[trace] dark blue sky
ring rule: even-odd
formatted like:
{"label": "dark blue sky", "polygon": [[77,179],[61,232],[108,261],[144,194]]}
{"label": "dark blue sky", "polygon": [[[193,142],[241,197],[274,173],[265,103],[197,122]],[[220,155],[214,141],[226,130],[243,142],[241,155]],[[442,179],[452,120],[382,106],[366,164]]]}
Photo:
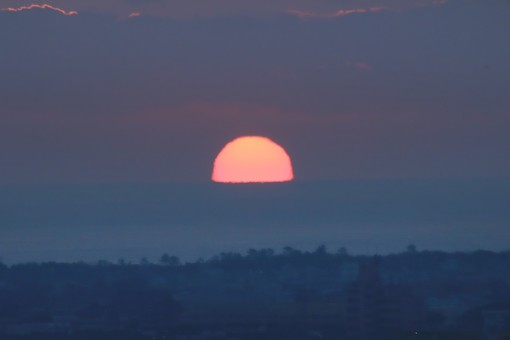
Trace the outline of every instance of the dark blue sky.
{"label": "dark blue sky", "polygon": [[[312,247],[320,243],[345,246],[359,252],[392,252],[412,242],[434,249],[502,249],[510,220],[506,209],[510,194],[508,183],[510,168],[510,84],[510,1],[500,0],[475,1],[389,0],[281,0],[269,1],[223,0],[150,1],[130,0],[76,0],[48,1],[55,9],[17,9],[31,3],[12,0],[2,1],[0,19],[0,256],[8,260],[154,256],[162,250],[192,257],[245,247],[290,245]],[[215,156],[227,141],[244,134],[266,135],[285,147],[293,160],[297,182],[286,189],[271,188],[250,198],[251,188],[242,193],[243,200],[233,200],[208,184]]]}

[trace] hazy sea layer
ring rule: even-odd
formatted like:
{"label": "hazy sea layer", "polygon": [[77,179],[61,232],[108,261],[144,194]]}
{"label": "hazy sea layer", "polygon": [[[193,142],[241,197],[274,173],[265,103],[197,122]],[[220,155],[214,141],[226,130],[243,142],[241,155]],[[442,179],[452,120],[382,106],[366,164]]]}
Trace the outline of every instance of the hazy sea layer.
{"label": "hazy sea layer", "polygon": [[277,251],[286,246],[310,250],[323,243],[332,251],[344,246],[352,253],[384,253],[401,251],[411,242],[422,249],[449,250],[473,250],[477,249],[504,250],[510,248],[510,180],[477,180],[381,180],[321,182],[297,182],[273,184],[230,185],[211,183],[79,185],[43,186],[4,186],[0,188],[0,259],[7,263],[31,261],[94,261],[102,259],[114,261],[120,258],[136,262],[145,257],[155,261],[164,252],[177,255],[186,260],[194,260],[200,257],[206,258],[223,251],[245,251],[250,248],[272,247]]}

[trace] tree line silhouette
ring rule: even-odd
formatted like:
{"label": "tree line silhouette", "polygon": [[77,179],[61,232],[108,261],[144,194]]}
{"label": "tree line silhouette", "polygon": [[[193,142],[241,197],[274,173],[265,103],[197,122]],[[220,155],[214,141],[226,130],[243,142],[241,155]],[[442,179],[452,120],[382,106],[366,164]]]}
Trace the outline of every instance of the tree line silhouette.
{"label": "tree line silhouette", "polygon": [[[250,249],[246,253],[224,252],[209,259],[184,262],[175,256],[164,254],[154,263],[144,258],[137,263],[100,261],[93,263],[27,263],[8,266],[0,263],[0,334],[0,338],[18,335],[30,336],[57,335],[77,338],[81,334],[112,337],[112,332],[122,337],[169,336],[179,334],[218,334],[235,334],[244,338],[251,336],[263,338],[310,338],[311,334],[320,334],[324,338],[352,337],[357,338],[370,338],[369,334],[388,334],[388,338],[414,334],[418,331],[452,338],[452,333],[464,339],[481,339],[487,327],[489,315],[510,311],[510,251],[500,252],[481,251],[448,253],[437,251],[420,251],[412,244],[402,253],[379,256],[350,255],[344,247],[330,253],[323,245],[312,251],[302,251],[288,246],[277,252],[272,249]],[[372,306],[365,315],[358,310],[365,304]],[[502,333],[510,323],[501,325]]]}

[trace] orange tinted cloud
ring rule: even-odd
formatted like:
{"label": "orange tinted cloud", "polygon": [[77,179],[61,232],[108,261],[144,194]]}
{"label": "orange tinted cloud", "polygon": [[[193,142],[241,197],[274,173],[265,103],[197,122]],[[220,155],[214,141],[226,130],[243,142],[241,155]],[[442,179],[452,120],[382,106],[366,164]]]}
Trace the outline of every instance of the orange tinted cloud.
{"label": "orange tinted cloud", "polygon": [[358,14],[374,12],[379,12],[387,9],[383,7],[371,7],[366,9],[362,8],[355,9],[339,10],[333,13],[321,14],[310,12],[303,11],[292,9],[287,11],[287,13],[294,15],[301,18],[329,18],[340,17],[352,14]]}
{"label": "orange tinted cloud", "polygon": [[372,8],[364,9],[359,9],[341,10],[337,11],[333,16],[337,17],[357,13],[379,12],[385,10],[385,8],[383,7],[370,7]]}
{"label": "orange tinted cloud", "polygon": [[369,64],[365,62],[357,61],[347,61],[346,64],[358,70],[365,71],[372,69],[372,66]]}
{"label": "orange tinted cloud", "polygon": [[18,12],[27,10],[38,9],[47,9],[55,11],[61,13],[61,14],[70,16],[72,15],[76,15],[79,13],[76,11],[66,11],[48,4],[33,4],[26,6],[22,6],[15,8],[16,7],[1,8],[0,11],[14,12]]}
{"label": "orange tinted cloud", "polygon": [[[130,14],[138,12],[148,16],[157,16],[189,19],[198,17],[231,16],[240,15],[254,17],[290,13],[300,17],[317,18],[339,17],[355,13],[364,13],[375,11],[379,8],[383,8],[387,10],[398,11],[414,8],[445,4],[446,0],[365,0],[361,6],[359,0],[330,0],[326,1],[308,0],[282,0],[262,1],[240,0],[175,0],[169,1],[157,0],[41,0],[56,10],[70,6],[76,11],[96,13],[110,13],[122,18],[128,18]],[[8,0],[12,10],[19,10],[17,6],[30,7],[25,3],[31,0]],[[60,14],[73,13],[60,10]]]}
{"label": "orange tinted cloud", "polygon": [[381,6],[384,4],[382,2],[381,5],[364,8],[341,9],[339,10],[327,12],[317,12],[306,10],[291,9],[286,11],[286,13],[290,14],[303,19],[323,19],[341,17],[353,14],[359,14],[372,13],[391,10],[402,10],[406,8],[413,7],[424,7],[438,5],[442,5],[446,4],[448,0],[430,0],[426,1],[409,2],[406,6],[392,4],[394,5],[386,4],[389,6]]}

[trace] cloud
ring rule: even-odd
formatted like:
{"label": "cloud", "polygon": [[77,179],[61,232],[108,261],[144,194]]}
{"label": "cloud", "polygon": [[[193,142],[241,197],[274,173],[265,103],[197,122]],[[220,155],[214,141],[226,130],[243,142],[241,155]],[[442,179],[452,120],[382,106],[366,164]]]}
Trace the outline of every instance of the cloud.
{"label": "cloud", "polygon": [[322,14],[311,12],[304,11],[293,9],[286,11],[287,13],[304,19],[309,18],[332,18],[345,16],[353,14],[359,14],[375,12],[380,12],[388,9],[381,7],[371,7],[369,8],[362,8],[352,9],[338,10],[332,13],[326,13]]}
{"label": "cloud", "polygon": [[365,62],[359,61],[353,61],[349,60],[345,63],[349,66],[358,70],[363,71],[367,71],[372,69],[372,66],[369,64]]}
{"label": "cloud", "polygon": [[[116,0],[46,0],[48,5],[56,9],[72,6],[75,11],[98,13],[107,13],[125,18],[134,12],[138,12],[154,16],[162,17],[185,18],[229,16],[258,17],[264,17],[289,13],[303,17],[327,18],[343,16],[356,13],[376,12],[380,8],[391,10],[400,10],[442,4],[446,2],[445,0],[367,0],[363,2],[363,6],[359,6],[359,0],[331,0],[327,1],[305,0],[280,0],[264,1],[242,0]],[[13,9],[17,6],[26,7],[26,0],[9,0]]]}
{"label": "cloud", "polygon": [[385,8],[383,7],[370,7],[372,8],[364,9],[354,9],[344,10],[340,10],[334,13],[333,16],[337,17],[357,13],[379,12],[385,10]]}
{"label": "cloud", "polygon": [[[429,1],[418,1],[416,2],[410,1],[405,4],[404,3],[394,2],[391,3],[383,1],[374,1],[377,5],[364,8],[343,8],[332,11],[320,11],[295,9],[291,9],[284,11],[287,13],[303,19],[325,19],[342,17],[354,14],[359,14],[374,13],[386,11],[402,10],[408,8],[434,6],[446,4],[448,0],[431,0]],[[342,7],[346,6],[345,3]]]}
{"label": "cloud", "polygon": [[57,7],[47,4],[31,4],[31,5],[16,7],[0,8],[0,11],[13,12],[20,12],[28,10],[37,9],[46,9],[54,11],[69,16],[76,15],[79,13],[76,11],[67,11]]}

